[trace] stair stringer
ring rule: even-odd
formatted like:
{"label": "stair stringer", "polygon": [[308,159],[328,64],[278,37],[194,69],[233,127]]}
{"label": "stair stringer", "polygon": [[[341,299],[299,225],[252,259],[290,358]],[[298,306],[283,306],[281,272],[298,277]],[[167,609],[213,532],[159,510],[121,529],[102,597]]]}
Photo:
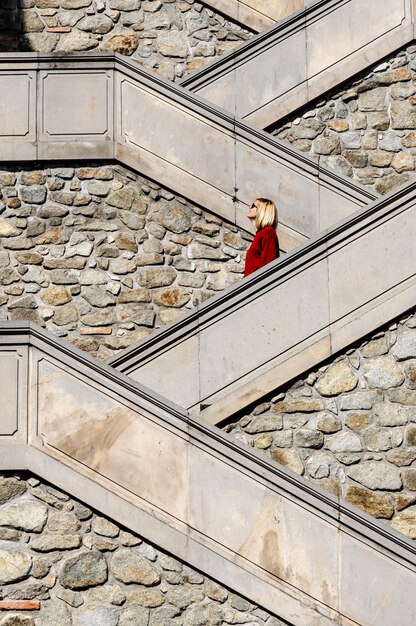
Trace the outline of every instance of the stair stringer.
{"label": "stair stringer", "polygon": [[182,80],[181,85],[223,108],[233,112],[250,124],[265,129],[381,59],[414,40],[414,0],[369,0],[364,3],[360,0],[314,0],[304,9],[292,15],[200,70]]}
{"label": "stair stringer", "polygon": [[400,601],[401,626],[413,624],[413,593],[416,566],[414,545],[410,540],[252,450],[233,441],[230,436],[194,418],[156,394],[31,324],[1,323],[0,328],[1,381],[4,406],[0,421],[0,470],[31,471],[157,545],[296,626],[353,625],[390,626]]}

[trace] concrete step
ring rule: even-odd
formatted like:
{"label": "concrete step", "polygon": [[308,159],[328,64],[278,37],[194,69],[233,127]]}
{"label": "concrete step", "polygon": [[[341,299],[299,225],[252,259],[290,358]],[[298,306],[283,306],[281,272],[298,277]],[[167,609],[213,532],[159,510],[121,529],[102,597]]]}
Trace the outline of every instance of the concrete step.
{"label": "concrete step", "polygon": [[184,79],[181,83],[184,87],[242,118],[252,125],[264,129],[306,104],[321,96],[326,92],[414,39],[414,3],[410,0],[313,0],[300,10],[201,70]]}
{"label": "concrete step", "polygon": [[28,471],[44,479],[169,552],[295,626],[320,626],[343,625],[390,626],[396,622],[397,602],[400,597],[400,626],[410,626],[414,624],[415,546],[410,540],[316,487],[206,423],[188,416],[186,412],[148,389],[29,323],[0,323],[0,395],[3,403],[0,418],[0,470]]}

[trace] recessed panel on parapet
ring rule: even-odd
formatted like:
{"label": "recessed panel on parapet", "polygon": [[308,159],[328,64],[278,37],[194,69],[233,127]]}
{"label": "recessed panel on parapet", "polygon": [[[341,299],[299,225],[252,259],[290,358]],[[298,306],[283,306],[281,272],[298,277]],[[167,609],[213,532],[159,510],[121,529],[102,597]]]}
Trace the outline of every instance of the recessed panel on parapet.
{"label": "recessed panel on parapet", "polygon": [[19,378],[19,354],[11,350],[4,349],[0,351],[0,411],[1,413],[0,438],[13,436],[18,430],[19,426],[19,388],[23,372],[20,372]]}
{"label": "recessed panel on parapet", "polygon": [[112,119],[112,84],[111,75],[106,72],[79,71],[67,71],[44,71],[40,73],[42,109],[41,124],[41,140],[67,140],[71,138],[82,140],[88,138],[98,138],[112,140],[113,136]]}

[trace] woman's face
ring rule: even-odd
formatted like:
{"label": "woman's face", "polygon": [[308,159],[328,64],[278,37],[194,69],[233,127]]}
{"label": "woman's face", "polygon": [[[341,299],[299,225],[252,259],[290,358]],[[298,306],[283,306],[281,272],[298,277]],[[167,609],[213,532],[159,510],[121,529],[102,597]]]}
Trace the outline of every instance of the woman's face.
{"label": "woman's face", "polygon": [[255,203],[253,204],[252,204],[247,213],[247,217],[252,220],[254,220],[256,217],[257,211],[257,207]]}

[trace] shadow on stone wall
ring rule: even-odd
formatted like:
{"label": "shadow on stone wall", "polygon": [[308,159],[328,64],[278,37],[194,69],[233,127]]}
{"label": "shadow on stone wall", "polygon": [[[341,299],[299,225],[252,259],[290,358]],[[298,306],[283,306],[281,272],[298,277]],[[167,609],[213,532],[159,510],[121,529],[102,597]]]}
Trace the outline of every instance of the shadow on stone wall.
{"label": "shadow on stone wall", "polygon": [[22,36],[23,31],[22,26],[22,9],[26,0],[0,0],[0,52],[9,52],[27,50],[29,49]]}

